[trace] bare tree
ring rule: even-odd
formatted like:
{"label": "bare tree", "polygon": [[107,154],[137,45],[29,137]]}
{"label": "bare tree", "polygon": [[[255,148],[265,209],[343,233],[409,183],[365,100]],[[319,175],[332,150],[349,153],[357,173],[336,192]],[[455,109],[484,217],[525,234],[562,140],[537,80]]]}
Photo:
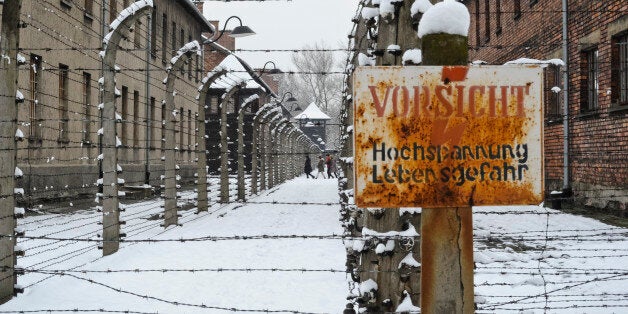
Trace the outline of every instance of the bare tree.
{"label": "bare tree", "polygon": [[342,68],[333,52],[323,43],[317,43],[313,45],[306,45],[298,52],[293,53],[292,57],[292,61],[295,66],[295,74],[285,75],[281,83],[280,88],[280,92],[290,91],[296,94],[300,100],[307,102],[304,106],[314,102],[328,115],[333,119],[327,123],[330,125],[327,129],[327,147],[332,148],[336,148],[339,141],[339,135],[340,115],[343,80],[343,76],[337,73]]}

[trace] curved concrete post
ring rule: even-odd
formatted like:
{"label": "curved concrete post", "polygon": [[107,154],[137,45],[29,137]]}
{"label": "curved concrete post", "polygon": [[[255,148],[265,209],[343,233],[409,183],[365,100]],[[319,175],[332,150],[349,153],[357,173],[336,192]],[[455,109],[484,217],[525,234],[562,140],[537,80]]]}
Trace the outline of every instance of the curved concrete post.
{"label": "curved concrete post", "polygon": [[237,154],[238,158],[237,171],[237,200],[246,201],[246,192],[244,168],[244,116],[245,112],[255,100],[259,99],[259,95],[252,95],[243,102],[238,113],[238,125]]}
{"label": "curved concrete post", "polygon": [[270,130],[270,122],[281,116],[280,115],[280,111],[272,111],[260,119],[260,151],[261,162],[260,163],[260,190],[266,190],[268,181],[268,177],[267,174],[269,170],[268,166],[270,157],[269,155],[270,149],[268,141],[268,137]]}
{"label": "curved concrete post", "polygon": [[258,155],[261,151],[259,147],[258,147],[260,143],[263,143],[260,138],[262,133],[260,130],[260,124],[262,120],[262,115],[267,114],[265,113],[273,108],[268,104],[260,108],[254,117],[253,123],[252,146],[251,152],[252,156],[251,181],[251,194],[256,195],[258,192],[258,179],[259,163],[260,159]]}
{"label": "curved concrete post", "polygon": [[198,159],[197,172],[197,212],[208,211],[207,180],[207,166],[206,131],[206,115],[205,111],[206,107],[206,99],[209,88],[217,79],[227,73],[227,69],[218,68],[211,72],[207,73],[206,77],[202,81],[202,85],[199,87],[197,129],[198,127],[197,138],[197,155]]}
{"label": "curved concrete post", "polygon": [[105,49],[101,53],[103,60],[103,102],[104,106],[102,111],[103,143],[102,163],[103,175],[102,179],[103,189],[103,256],[113,254],[119,249],[120,231],[118,188],[118,168],[116,127],[115,90],[115,73],[117,50],[123,33],[135,24],[137,20],[151,13],[152,1],[141,0],[123,10],[120,14],[111,24],[111,31],[104,37],[103,42]]}
{"label": "curved concrete post", "polygon": [[192,41],[179,49],[176,56],[171,59],[171,65],[166,69],[167,73],[167,77],[165,81],[166,87],[165,93],[166,107],[166,112],[170,113],[166,119],[165,130],[165,140],[164,183],[165,187],[164,196],[165,200],[164,221],[164,227],[178,224],[176,189],[176,173],[175,126],[178,118],[182,113],[177,114],[174,102],[174,87],[176,75],[176,69],[181,67],[189,59],[192,54],[200,52],[201,48],[197,41]]}
{"label": "curved concrete post", "polygon": [[267,153],[267,164],[268,162],[267,171],[268,169],[267,178],[268,183],[267,185],[269,189],[275,186],[276,179],[275,175],[276,171],[275,165],[277,162],[276,150],[278,146],[276,142],[278,138],[276,130],[277,126],[285,119],[280,115],[278,115],[269,121],[268,129],[269,137],[268,145],[266,153]]}
{"label": "curved concrete post", "polygon": [[220,106],[221,115],[220,126],[221,127],[220,132],[221,141],[220,146],[220,203],[229,203],[229,159],[227,125],[227,112],[229,100],[233,97],[233,95],[241,89],[244,83],[240,82],[237,82],[229,88],[223,96]]}
{"label": "curved concrete post", "polygon": [[276,145],[275,153],[276,157],[276,162],[273,164],[274,168],[274,181],[276,185],[283,183],[283,166],[285,163],[286,155],[285,151],[286,144],[285,146],[286,138],[284,132],[289,124],[290,123],[287,119],[283,119],[276,127],[276,137],[278,141],[279,145]]}

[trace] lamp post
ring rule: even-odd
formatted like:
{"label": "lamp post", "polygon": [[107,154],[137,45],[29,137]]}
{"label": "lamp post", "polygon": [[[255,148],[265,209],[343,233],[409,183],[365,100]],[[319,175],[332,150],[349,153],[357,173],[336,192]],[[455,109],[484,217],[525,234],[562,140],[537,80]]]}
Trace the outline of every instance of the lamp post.
{"label": "lamp post", "polygon": [[250,36],[256,33],[250,28],[248,26],[242,25],[242,22],[240,18],[236,16],[230,16],[225,22],[223,28],[215,39],[216,33],[213,34],[211,38],[208,39],[203,42],[205,44],[213,43],[219,40],[223,35],[225,31],[229,21],[234,18],[238,20],[240,25],[236,27],[232,30],[228,36],[235,38]]}

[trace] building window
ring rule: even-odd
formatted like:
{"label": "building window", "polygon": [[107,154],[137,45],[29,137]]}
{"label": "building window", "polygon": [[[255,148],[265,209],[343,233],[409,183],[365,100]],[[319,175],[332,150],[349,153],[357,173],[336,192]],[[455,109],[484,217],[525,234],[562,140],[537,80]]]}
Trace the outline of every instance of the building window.
{"label": "building window", "polygon": [[195,82],[198,83],[199,81],[199,77],[201,70],[199,67],[200,54],[196,54],[195,57]]}
{"label": "building window", "polygon": [[122,121],[121,122],[120,134],[119,138],[123,146],[127,146],[127,131],[128,111],[128,87],[124,86],[122,87],[121,104],[121,111],[120,113]]}
{"label": "building window", "polygon": [[549,65],[544,69],[545,87],[545,112],[547,123],[556,122],[561,120],[561,95],[560,91],[561,87],[561,67],[554,65]]}
{"label": "building window", "polygon": [[[177,46],[177,50],[185,45],[185,33],[183,28],[181,28],[180,31],[180,43],[178,48]],[[184,71],[184,64],[181,64],[180,69],[180,74],[183,75]]]}
{"label": "building window", "polygon": [[157,15],[157,7],[155,6],[151,14],[150,23],[150,30],[151,34],[150,35],[151,53],[151,57],[152,59],[156,59],[157,53],[157,19],[156,21]]}
{"label": "building window", "polygon": [[82,95],[84,115],[83,138],[83,142],[87,144],[91,143],[90,139],[91,129],[91,74],[84,71],[82,81]]}
{"label": "building window", "polygon": [[161,141],[160,147],[162,151],[163,151],[165,147],[164,142],[165,144],[165,138],[166,118],[166,113],[165,102],[162,102],[161,107],[161,124],[160,122],[161,128],[161,136],[160,143]]}
{"label": "building window", "polygon": [[142,23],[140,22],[142,21],[138,20],[135,22],[134,31],[133,29],[134,35],[134,48],[136,48],[136,49],[141,47],[141,31],[140,33]]}
{"label": "building window", "polygon": [[85,8],[84,9],[84,13],[90,17],[92,17],[93,11],[93,0],[85,0],[84,4]]}
{"label": "building window", "polygon": [[184,109],[182,106],[179,111],[179,116],[180,114],[179,121],[179,145],[179,150],[180,152],[183,151],[184,141],[184,132],[185,114]]}
{"label": "building window", "polygon": [[496,25],[495,32],[496,35],[500,35],[502,33],[501,18],[501,0],[495,0],[495,21]]}
{"label": "building window", "polygon": [[514,10],[513,9],[514,15],[514,19],[517,19],[521,17],[521,5],[520,1],[522,0],[513,0]]}
{"label": "building window", "polygon": [[68,135],[69,127],[68,102],[69,74],[69,70],[68,66],[63,64],[59,64],[59,121],[60,119],[59,128],[59,141],[64,142],[69,142],[69,133]]}
{"label": "building window", "polygon": [[[193,59],[192,61],[193,56],[189,56],[191,57],[187,59],[188,69],[188,79],[191,80],[192,78],[192,71]],[[190,35],[188,35],[188,42],[192,42],[192,36]]]}
{"label": "building window", "polygon": [[192,111],[190,110],[188,110],[188,123],[187,130],[188,130],[187,137],[187,147],[189,152],[193,149],[192,144],[192,135],[194,132],[194,130],[192,128]]}
{"label": "building window", "polygon": [[172,56],[174,56],[177,50],[177,37],[176,22],[172,22],[172,40],[171,44]]}
{"label": "building window", "polygon": [[538,0],[530,0],[529,2],[529,6],[532,7],[537,3],[538,3]]}
{"label": "building window", "polygon": [[485,34],[485,39],[484,37],[485,42],[489,42],[490,41],[491,33],[491,29],[490,24],[491,20],[490,9],[490,0],[485,0],[484,12],[485,12],[484,16],[485,26],[484,32]]}
{"label": "building window", "polygon": [[612,78],[611,79],[611,101],[614,106],[628,107],[628,33],[623,34],[612,38],[611,65]]}
{"label": "building window", "polygon": [[42,57],[31,53],[30,60],[30,70],[29,81],[30,89],[29,93],[30,109],[30,113],[29,140],[34,141],[41,141],[42,134],[41,133],[42,122],[41,117],[41,104],[39,104],[39,92],[42,74]]}
{"label": "building window", "polygon": [[109,0],[109,18],[110,22],[113,22],[117,17],[117,1],[115,0]]}
{"label": "building window", "polygon": [[167,55],[167,45],[168,25],[168,19],[166,14],[162,14],[162,32],[161,41],[162,39],[161,47],[162,51],[161,53],[162,63],[164,64],[166,63]]}
{"label": "building window", "polygon": [[133,120],[131,121],[133,125],[133,144],[134,148],[139,148],[139,140],[140,136],[139,132],[140,128],[141,127],[139,123],[140,119],[140,113],[139,109],[140,105],[139,97],[140,99],[139,92],[134,90],[133,95]]}
{"label": "building window", "polygon": [[150,97],[150,119],[148,122],[148,126],[150,130],[150,132],[148,135],[149,147],[152,149],[156,148],[154,143],[156,129],[155,125],[156,125],[155,121],[156,117],[156,101],[154,97]]}
{"label": "building window", "polygon": [[586,50],[581,52],[581,109],[580,107],[581,112],[588,112],[596,110],[598,107],[598,93],[599,87],[598,76],[599,72],[598,55],[598,48]]}

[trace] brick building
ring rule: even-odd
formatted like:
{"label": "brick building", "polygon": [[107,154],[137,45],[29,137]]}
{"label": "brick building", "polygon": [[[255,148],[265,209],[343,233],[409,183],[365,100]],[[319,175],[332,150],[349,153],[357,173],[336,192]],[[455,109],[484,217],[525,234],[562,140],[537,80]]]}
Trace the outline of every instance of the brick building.
{"label": "brick building", "polygon": [[[102,74],[100,53],[103,37],[109,30],[109,25],[132,0],[95,1],[91,0],[23,0],[21,14],[24,25],[20,30],[20,53],[27,63],[20,67],[18,87],[25,99],[18,112],[19,125],[26,139],[18,144],[18,165],[24,172],[24,178],[17,184],[25,188],[25,199],[33,199],[84,194],[93,195],[99,170],[97,158],[99,154],[100,102],[99,78]],[[178,49],[188,42],[201,39],[201,34],[214,30],[190,0],[154,0],[154,9],[150,15],[141,18],[121,42],[116,61],[120,71],[116,74],[117,88],[120,92],[115,104],[121,119],[116,131],[122,145],[118,150],[118,160],[123,169],[122,177],[126,185],[159,184],[163,168],[163,121],[168,114],[162,108],[162,101],[165,97],[165,86],[162,82],[166,75],[166,68]],[[195,116],[199,106],[195,99],[202,66],[199,55],[177,71],[175,102],[179,119],[176,124],[178,153],[176,157],[183,178],[192,181],[195,170]]]}
{"label": "brick building", "polygon": [[[545,121],[546,186],[547,192],[568,187],[573,193],[576,204],[611,210],[619,210],[625,214],[628,204],[628,11],[625,0],[592,1],[586,0],[569,0],[567,11],[568,44],[567,67],[549,66],[545,69],[546,90],[544,103]],[[470,59],[486,61],[490,64],[498,64],[524,57],[543,60],[556,58],[563,59],[562,46],[562,0],[556,0],[465,0],[471,16],[469,36]],[[551,87],[563,87],[562,73],[568,69],[568,116],[563,115],[563,92]],[[564,118],[568,123],[568,164],[564,164]],[[568,179],[565,183],[565,174],[563,170],[565,166],[568,170]]]}

